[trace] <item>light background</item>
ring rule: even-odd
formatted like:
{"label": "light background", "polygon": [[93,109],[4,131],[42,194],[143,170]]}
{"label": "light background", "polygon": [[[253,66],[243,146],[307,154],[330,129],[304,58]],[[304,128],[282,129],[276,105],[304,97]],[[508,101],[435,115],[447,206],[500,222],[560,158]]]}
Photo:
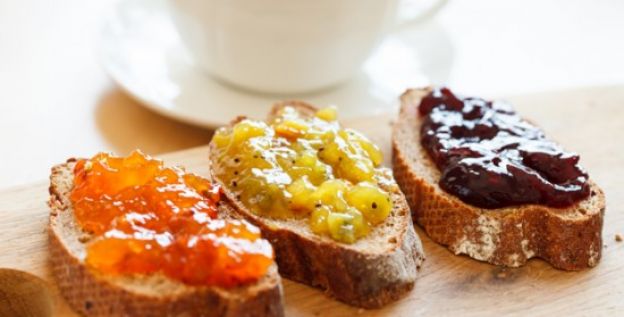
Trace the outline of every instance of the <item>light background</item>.
{"label": "light background", "polygon": [[[0,189],[46,179],[50,166],[72,156],[88,156],[103,150],[125,153],[138,146],[153,155],[208,143],[210,131],[184,125],[156,115],[144,109],[118,89],[98,65],[96,46],[97,33],[102,17],[114,6],[115,0],[86,1],[82,0],[0,0]],[[431,23],[420,27],[434,29],[445,34],[450,44],[447,50],[429,52],[424,66],[434,83],[443,82],[459,90],[486,96],[507,96],[556,89],[601,85],[624,85],[624,0],[595,0],[553,1],[528,0],[514,1],[457,0],[451,2]],[[424,38],[423,46],[436,41],[413,30]]]}

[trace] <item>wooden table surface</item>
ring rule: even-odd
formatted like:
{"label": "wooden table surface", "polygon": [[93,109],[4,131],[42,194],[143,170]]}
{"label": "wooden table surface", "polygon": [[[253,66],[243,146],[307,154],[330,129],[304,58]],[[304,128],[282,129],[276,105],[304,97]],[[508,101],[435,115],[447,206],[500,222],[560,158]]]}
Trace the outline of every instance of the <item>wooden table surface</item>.
{"label": "wooden table surface", "polygon": [[[116,0],[87,1],[83,0],[0,0],[0,189],[44,179],[51,165],[70,156],[87,156],[102,150],[124,153],[138,147],[151,155],[206,144],[211,132],[178,123],[152,113],[120,91],[99,67],[96,48],[101,19],[115,6]],[[499,1],[473,0],[469,1],[452,1],[428,27],[437,29],[449,46],[442,51],[433,51],[423,56],[424,70],[433,83],[445,83],[463,91],[491,96],[502,96],[574,86],[624,83],[624,43],[621,39],[624,29],[624,0],[592,0],[552,1],[530,0]],[[415,33],[415,39],[425,47],[435,40]]]}

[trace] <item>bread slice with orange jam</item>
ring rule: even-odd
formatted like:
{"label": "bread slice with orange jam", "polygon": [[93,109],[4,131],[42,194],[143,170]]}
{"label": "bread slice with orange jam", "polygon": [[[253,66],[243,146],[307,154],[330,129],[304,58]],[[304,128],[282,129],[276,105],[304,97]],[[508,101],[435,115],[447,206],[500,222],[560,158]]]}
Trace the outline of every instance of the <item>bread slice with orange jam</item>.
{"label": "bread slice with orange jam", "polygon": [[[305,219],[281,219],[262,216],[251,211],[215,172],[218,164],[216,159],[218,151],[214,139],[209,146],[211,163],[212,177],[223,186],[226,195],[235,208],[238,215],[260,228],[264,237],[270,241],[274,248],[280,273],[283,277],[321,289],[329,296],[351,305],[366,308],[377,308],[396,300],[413,288],[419,270],[424,259],[424,255],[421,242],[413,227],[409,208],[404,196],[395,184],[391,186],[378,185],[387,191],[392,202],[392,208],[389,215],[383,222],[373,226],[368,234],[351,244],[339,242],[327,236],[320,235],[313,232]],[[314,116],[318,109],[306,103],[298,101],[286,101],[275,104],[266,121],[272,121],[284,107],[293,107],[303,118]],[[246,118],[241,117],[234,120],[232,126]]]}
{"label": "bread slice with orange jam", "polygon": [[[76,311],[86,316],[247,316],[284,316],[283,307],[281,280],[275,264],[271,265],[267,273],[255,283],[229,288],[213,286],[192,286],[167,277],[163,274],[141,275],[121,275],[111,276],[95,270],[85,265],[86,247],[92,237],[81,228],[75,217],[69,196],[74,186],[74,173],[75,159],[70,159],[65,163],[52,168],[49,191],[50,192],[49,205],[51,209],[49,228],[49,241],[51,269],[61,293],[70,306]],[[219,204],[219,214],[226,215],[232,213],[231,207],[226,204]]]}
{"label": "bread slice with orange jam", "polygon": [[422,120],[417,111],[422,99],[431,92],[432,88],[408,89],[401,97],[401,108],[392,132],[393,164],[394,174],[411,207],[414,220],[422,227],[432,240],[447,247],[455,254],[464,254],[475,259],[498,265],[517,267],[526,263],[528,259],[535,257],[543,259],[556,268],[567,270],[578,270],[597,265],[601,257],[603,216],[605,211],[605,197],[603,192],[590,178],[589,183],[590,196],[568,207],[562,208],[555,208],[537,204],[530,204],[492,209],[479,208],[466,203],[440,188],[439,184],[441,173],[425,148],[421,145],[420,132]]}

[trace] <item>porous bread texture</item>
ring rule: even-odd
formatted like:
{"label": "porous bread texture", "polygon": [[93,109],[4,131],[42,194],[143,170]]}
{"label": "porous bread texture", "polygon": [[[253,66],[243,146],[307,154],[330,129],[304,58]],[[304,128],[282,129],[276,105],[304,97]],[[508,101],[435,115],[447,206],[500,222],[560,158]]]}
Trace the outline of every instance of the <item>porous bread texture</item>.
{"label": "porous bread texture", "polygon": [[[76,160],[70,160],[65,164],[58,165],[52,168],[49,205],[51,209],[49,229],[49,244],[51,269],[61,293],[67,302],[75,311],[87,316],[214,316],[248,317],[284,316],[281,281],[276,265],[272,265],[266,275],[259,281],[250,285],[232,288],[197,286],[189,286],[160,274],[144,275],[108,276],[85,266],[86,244],[91,238],[89,234],[85,234],[76,221],[69,196],[73,186],[73,170]],[[227,205],[221,204],[219,208],[221,214],[230,212]]]}
{"label": "porous bread texture", "polygon": [[411,208],[414,219],[434,241],[446,246],[456,254],[464,254],[476,259],[494,264],[515,267],[525,264],[527,260],[533,257],[542,258],[556,268],[567,270],[579,270],[597,265],[601,257],[603,216],[605,211],[605,199],[603,191],[590,179],[591,195],[586,199],[568,208],[552,208],[542,205],[526,205],[494,209],[478,208],[465,203],[456,197],[442,190],[438,185],[440,178],[440,171],[421,145],[420,136],[421,119],[417,112],[417,108],[422,98],[430,92],[432,88],[408,89],[401,97],[401,108],[398,119],[394,125],[392,138],[393,158],[393,169],[396,180],[404,193]]}
{"label": "porous bread texture", "polygon": [[[393,203],[393,209],[387,219],[382,223],[373,227],[369,234],[352,244],[343,244],[328,237],[313,234],[306,219],[292,219],[288,220],[267,218],[254,214],[246,208],[213,172],[213,178],[224,186],[226,195],[235,207],[238,215],[261,228],[263,235],[273,244],[280,273],[283,277],[322,289],[329,296],[351,305],[366,308],[377,308],[396,300],[413,288],[420,267],[425,257],[420,240],[413,227],[410,211],[405,198],[397,186],[385,186],[384,189],[389,192]],[[275,104],[269,116],[269,121],[282,107],[292,106],[305,115],[310,116],[316,112],[316,108],[301,101],[287,101]],[[211,142],[209,158],[213,158],[216,150],[215,145]],[[211,160],[211,171],[219,167]],[[238,117],[232,124],[243,119]]]}

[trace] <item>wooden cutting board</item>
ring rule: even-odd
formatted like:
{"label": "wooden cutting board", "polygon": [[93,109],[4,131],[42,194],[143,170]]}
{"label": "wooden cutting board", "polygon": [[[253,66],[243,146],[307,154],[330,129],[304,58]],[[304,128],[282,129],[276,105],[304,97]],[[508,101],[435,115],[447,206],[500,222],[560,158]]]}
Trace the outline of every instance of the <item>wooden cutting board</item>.
{"label": "wooden cutting board", "polygon": [[[622,86],[579,89],[509,98],[520,112],[543,127],[549,136],[561,142],[564,146],[581,154],[581,162],[589,170],[591,177],[606,191],[607,209],[603,233],[604,245],[602,262],[595,268],[579,272],[565,272],[554,269],[541,260],[532,260],[526,266],[517,269],[501,268],[452,254],[444,248],[432,243],[422,230],[418,229],[427,257],[414,290],[401,300],[382,309],[367,311],[351,307],[325,297],[320,291],[285,280],[284,289],[287,316],[383,316],[451,315],[476,316],[509,314],[524,315],[623,315],[624,309],[624,243],[615,241],[615,234],[624,234],[624,105],[624,90]],[[47,265],[47,181],[0,192],[0,269],[0,312],[0,316],[74,316],[58,295]],[[384,148],[387,163],[389,156],[390,125],[394,115],[390,114],[352,121],[348,125],[361,130]],[[205,174],[207,170],[205,146],[161,156],[168,164],[179,164],[196,173]]]}

